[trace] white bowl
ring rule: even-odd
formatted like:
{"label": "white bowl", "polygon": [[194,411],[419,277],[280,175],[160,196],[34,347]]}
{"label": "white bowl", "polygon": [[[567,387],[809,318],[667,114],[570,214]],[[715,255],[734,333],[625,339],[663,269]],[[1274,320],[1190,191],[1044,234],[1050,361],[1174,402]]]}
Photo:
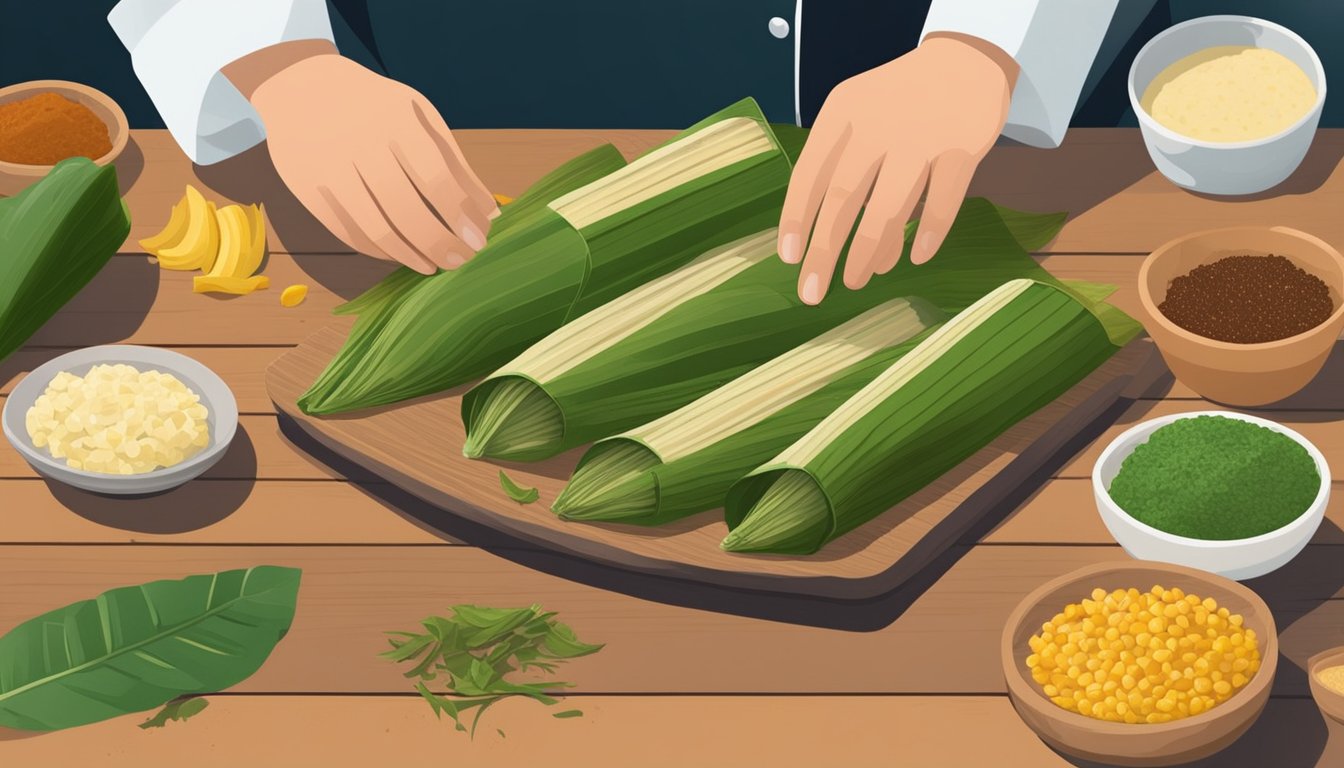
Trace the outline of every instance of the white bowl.
{"label": "white bowl", "polygon": [[[1307,153],[1319,122],[1326,94],[1325,71],[1316,53],[1299,35],[1280,25],[1248,16],[1217,15],[1193,19],[1168,28],[1148,42],[1135,57],[1128,76],[1128,94],[1149,153],[1160,172],[1177,185],[1203,193],[1222,195],[1239,195],[1259,192],[1273,187],[1291,175]],[[1211,46],[1240,45],[1269,49],[1284,55],[1305,72],[1318,93],[1312,109],[1288,128],[1269,137],[1243,142],[1210,142],[1190,138],[1162,126],[1140,106],[1140,99],[1148,86],[1163,69],[1182,58]]]}
{"label": "white bowl", "polygon": [[[12,445],[39,474],[84,490],[106,494],[127,495],[156,493],[176,487],[202,474],[222,458],[237,430],[238,412],[234,395],[219,376],[195,360],[175,352],[157,348],[128,345],[108,345],[81,349],[59,356],[33,370],[13,390],[6,400],[2,416],[4,434]],[[96,364],[129,364],[141,370],[155,369],[175,376],[199,396],[208,410],[209,442],[200,452],[175,466],[137,475],[114,475],[70,468],[62,461],[52,458],[49,452],[33,446],[25,425],[27,411],[44,391],[54,376],[63,370],[82,376]]]}
{"label": "white bowl", "polygon": [[[1158,561],[1193,567],[1237,580],[1245,580],[1268,573],[1286,564],[1306,546],[1322,521],[1330,493],[1331,477],[1325,458],[1317,448],[1299,433],[1275,422],[1243,414],[1225,411],[1199,411],[1155,418],[1141,423],[1118,436],[1104,451],[1094,466],[1092,477],[1095,500],[1102,519],[1111,534],[1130,556],[1138,559]],[[1289,437],[1302,446],[1315,462],[1322,483],[1308,510],[1283,527],[1255,537],[1231,540],[1203,540],[1174,535],[1150,526],[1132,517],[1113,501],[1108,491],[1124,460],[1157,429],[1176,421],[1205,415],[1226,417],[1262,426]]]}

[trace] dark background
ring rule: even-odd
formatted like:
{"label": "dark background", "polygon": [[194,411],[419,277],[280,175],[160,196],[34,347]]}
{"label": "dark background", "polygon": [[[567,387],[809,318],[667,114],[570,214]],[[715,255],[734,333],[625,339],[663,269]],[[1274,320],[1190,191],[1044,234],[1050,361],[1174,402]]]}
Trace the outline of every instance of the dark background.
{"label": "dark background", "polygon": [[[0,86],[44,77],[84,82],[108,93],[124,108],[133,127],[162,127],[162,121],[132,72],[129,56],[105,20],[115,0],[44,1],[0,0]],[[1333,0],[1160,0],[1151,6],[1144,0],[1121,0],[1116,27],[1136,28],[1131,35],[1119,30],[1106,43],[1118,50],[1113,66],[1094,70],[1074,124],[1090,126],[1134,125],[1125,90],[1125,79],[1132,56],[1152,35],[1175,22],[1208,14],[1235,13],[1258,16],[1282,23],[1305,37],[1324,61],[1328,82],[1344,83],[1344,2]],[[801,87],[804,122],[810,124],[830,88],[839,80],[897,56],[916,42],[929,0],[809,0],[805,6]],[[520,104],[504,95],[494,99],[464,100],[444,110],[450,123],[458,127],[680,127],[746,93],[722,99],[713,87],[731,83],[732,57],[755,55],[750,51],[690,50],[683,72],[667,77],[705,85],[705,99],[715,102],[682,117],[690,107],[682,103],[663,109],[658,99],[674,101],[678,94],[660,95],[644,104],[614,105],[606,112],[565,104]],[[333,26],[342,53],[385,73],[374,39],[369,0],[330,0]],[[373,17],[422,12],[431,6],[441,13],[458,13],[451,2],[429,4],[407,0],[378,0]],[[1322,126],[1344,126],[1344,98],[1327,99]],[[488,67],[540,66],[535,62],[510,61],[484,54]],[[461,13],[470,16],[483,13],[481,0],[461,3]],[[629,16],[630,0],[590,0],[590,5],[613,4]],[[614,16],[613,28],[602,33],[615,39],[629,20]],[[792,1],[782,0],[780,15],[791,20]],[[728,14],[739,9],[734,0],[717,0]],[[484,37],[477,42],[488,53],[493,41]],[[771,118],[791,120],[781,116],[778,97]],[[656,10],[643,11],[654,24]],[[534,32],[520,27],[522,40]],[[521,17],[525,2],[512,12]]]}

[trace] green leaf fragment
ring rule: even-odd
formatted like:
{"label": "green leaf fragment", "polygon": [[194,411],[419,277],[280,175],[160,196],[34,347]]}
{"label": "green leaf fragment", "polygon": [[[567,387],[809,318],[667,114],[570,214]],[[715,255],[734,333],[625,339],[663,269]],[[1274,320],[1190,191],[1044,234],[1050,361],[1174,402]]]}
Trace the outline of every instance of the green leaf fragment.
{"label": "green leaf fragment", "polygon": [[564,719],[582,717],[583,715],[582,710],[568,710],[556,713],[552,717],[559,719]]}
{"label": "green leaf fragment", "polygon": [[185,721],[204,710],[210,703],[203,697],[193,697],[175,700],[166,704],[157,714],[138,726],[142,729],[160,728],[165,726],[169,720],[178,721]]}
{"label": "green leaf fragment", "polygon": [[526,488],[519,485],[509,478],[505,472],[501,469],[499,476],[502,487],[511,499],[522,505],[530,504],[536,502],[539,498],[539,492],[537,488],[533,487]]}
{"label": "green leaf fragment", "polygon": [[[419,679],[414,688],[429,705],[437,718],[446,715],[454,721],[455,729],[473,737],[485,710],[508,696],[523,696],[550,707],[558,702],[551,692],[572,687],[571,683],[552,680],[515,683],[507,677],[518,670],[552,673],[563,660],[593,653],[604,646],[581,642],[570,627],[556,620],[556,615],[535,605],[518,609],[500,609],[469,605],[454,606],[448,616],[427,618],[420,622],[426,633],[396,631],[387,633],[392,649],[378,655],[398,663],[415,663],[405,676]],[[447,678],[446,693],[431,692],[426,681]],[[474,709],[469,727],[464,716]]]}

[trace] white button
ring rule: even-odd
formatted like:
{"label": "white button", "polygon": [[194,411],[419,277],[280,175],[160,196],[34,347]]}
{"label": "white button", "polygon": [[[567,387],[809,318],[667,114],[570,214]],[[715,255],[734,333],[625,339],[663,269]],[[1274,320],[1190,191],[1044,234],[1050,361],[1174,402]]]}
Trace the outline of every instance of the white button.
{"label": "white button", "polygon": [[789,23],[784,19],[780,17],[772,17],[768,23],[768,28],[771,35],[778,39],[782,39],[788,36],[790,29]]}

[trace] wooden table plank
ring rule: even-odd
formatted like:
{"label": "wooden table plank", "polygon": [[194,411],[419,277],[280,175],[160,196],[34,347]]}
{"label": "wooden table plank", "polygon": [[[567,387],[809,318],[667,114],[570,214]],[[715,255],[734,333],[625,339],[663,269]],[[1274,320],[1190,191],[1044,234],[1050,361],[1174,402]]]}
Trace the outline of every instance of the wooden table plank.
{"label": "wooden table plank", "polygon": [[[192,273],[162,270],[141,254],[126,254],[116,257],[90,284],[28,341],[31,346],[75,347],[121,342],[164,346],[183,345],[294,345],[334,321],[330,310],[354,297],[386,275],[393,267],[386,262],[354,254],[319,254],[293,255],[276,253],[269,257],[263,272],[271,278],[271,288],[245,296],[229,297],[191,292]],[[1043,258],[1042,263],[1060,278],[1091,280],[1119,285],[1113,303],[1129,312],[1137,312],[1138,305],[1134,279],[1140,261],[1137,257],[1064,254]],[[280,306],[279,294],[286,285],[304,283],[310,288],[306,301],[296,308]]]}
{"label": "wooden table plank", "polygon": [[6,515],[0,529],[0,542],[7,544],[120,544],[249,545],[295,544],[420,546],[461,544],[453,536],[429,529],[426,525],[348,482],[200,480],[163,494],[140,498],[120,498],[103,496],[36,479],[0,481],[0,496],[6,509],[26,510],[24,514]]}
{"label": "wooden table plank", "polygon": [[[180,347],[168,346],[169,349],[192,358],[207,366],[222,378],[233,393],[241,413],[252,414],[273,414],[274,409],[265,388],[265,368],[285,351],[286,347]],[[68,351],[66,347],[24,347],[0,364],[0,404],[22,377],[34,368]]]}
{"label": "wooden table plank", "polygon": [[[610,590],[620,589],[655,598],[752,611],[762,598],[740,593],[725,595],[589,567],[581,562],[521,551],[501,550],[509,559],[472,547],[422,547],[2,546],[0,556],[0,633],[26,618],[119,585],[265,563],[305,569],[294,627],[259,673],[238,686],[238,692],[400,693],[409,690],[399,668],[377,657],[387,630],[413,628],[420,619],[462,602],[504,607],[537,603],[556,612],[585,640],[607,643],[605,650],[567,665],[564,679],[577,683],[577,693],[1000,693],[1005,688],[996,650],[1004,621],[1022,596],[1049,579],[1083,565],[1125,557],[1116,546],[974,546],[913,602],[903,595],[846,606],[820,601],[789,601],[794,618],[881,628],[862,632],[797,625],[670,605]],[[1315,546],[1277,573],[1250,583],[1274,609],[1286,658],[1274,689],[1280,694],[1306,695],[1306,679],[1298,666],[1316,652],[1339,644],[1344,628],[1344,573],[1338,566],[1339,548]]]}
{"label": "wooden table plank", "polygon": [[[376,282],[393,267],[386,262],[351,254],[339,256],[291,256],[273,253],[268,259],[263,272],[271,278],[271,288],[245,296],[192,293],[192,273],[161,269],[144,256],[114,257],[103,271],[27,342],[31,345],[73,347],[120,342],[159,345],[292,345],[332,322],[331,310]],[[310,285],[309,297],[299,307],[285,308],[278,301],[283,287],[300,283]]]}
{"label": "wooden table plank", "polygon": [[[406,697],[225,696],[209,696],[209,707],[192,720],[148,731],[136,727],[147,715],[133,715],[77,729],[0,742],[0,754],[15,765],[40,765],[59,753],[63,764],[134,768],[180,765],[185,754],[198,768],[235,768],[240,765],[359,766],[423,764],[428,754],[438,763],[488,768],[538,764],[541,753],[570,765],[568,756],[580,756],[588,768],[654,768],[829,765],[995,766],[999,768],[1064,768],[1072,764],[1045,746],[1020,720],[1005,697],[881,697],[735,696],[703,697],[571,696],[549,709],[528,701],[507,700],[489,710],[474,740],[452,731],[451,723],[436,720],[422,700]],[[1257,724],[1232,747],[1191,767],[1249,768],[1335,765],[1344,760],[1344,726],[1323,719],[1310,699],[1272,699]],[[558,720],[550,715],[564,707],[583,710],[582,718]],[[295,738],[295,734],[321,734],[321,738]]]}
{"label": "wooden table plank", "polygon": [[[1060,478],[1048,482],[979,541],[994,544],[1033,544],[1042,543],[1113,544],[1114,540],[1106,529],[1096,510],[1090,478]],[[1325,521],[1313,539],[1316,544],[1344,545],[1344,480],[1333,483]]]}
{"label": "wooden table plank", "polygon": [[[274,417],[269,415],[240,416],[238,432],[224,457],[202,477],[214,479],[323,480],[342,480],[341,475],[296,448],[283,437],[279,430]],[[39,476],[7,442],[0,452],[0,478],[35,478]]]}
{"label": "wooden table plank", "polygon": [[[261,545],[355,544],[400,546],[463,543],[418,517],[418,505],[383,500],[395,489],[381,484],[366,486],[341,481],[321,482],[280,480],[203,480],[156,497],[129,499],[102,497],[35,479],[0,480],[0,499],[17,509],[32,510],[29,514],[8,516],[0,530],[0,544],[94,544]],[[979,540],[992,545],[1078,544],[1111,545],[1114,541],[1095,512],[1090,479],[1066,478],[1048,483]],[[1327,524],[1318,529],[1313,544],[1344,545],[1344,481],[1337,482],[1326,514]]]}

